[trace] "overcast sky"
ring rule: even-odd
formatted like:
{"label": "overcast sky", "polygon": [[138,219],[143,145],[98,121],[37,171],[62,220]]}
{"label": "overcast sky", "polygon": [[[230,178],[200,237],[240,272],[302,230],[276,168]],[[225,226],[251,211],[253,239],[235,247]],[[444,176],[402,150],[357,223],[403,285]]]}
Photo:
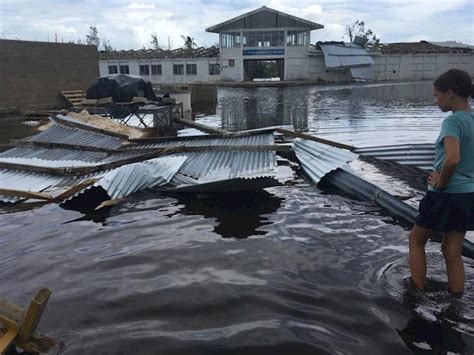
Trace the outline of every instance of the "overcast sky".
{"label": "overcast sky", "polygon": [[100,37],[107,39],[115,49],[138,49],[150,46],[151,34],[156,32],[161,46],[166,47],[170,36],[173,48],[184,45],[180,35],[191,35],[199,46],[210,46],[218,41],[218,34],[204,32],[206,28],[253,10],[263,5],[296,16],[322,24],[326,28],[312,32],[311,44],[321,40],[341,40],[344,35],[344,26],[358,20],[363,20],[383,42],[396,42],[425,40],[440,41],[454,40],[474,45],[474,0],[382,0],[378,1],[330,0],[313,1],[277,0],[268,1],[250,0],[238,1],[234,0],[222,1],[209,0],[167,1],[139,0],[135,1],[115,0],[0,0],[0,37],[6,39],[53,41],[57,35],[58,41],[70,42],[84,39],[89,30],[89,26],[96,26]]}

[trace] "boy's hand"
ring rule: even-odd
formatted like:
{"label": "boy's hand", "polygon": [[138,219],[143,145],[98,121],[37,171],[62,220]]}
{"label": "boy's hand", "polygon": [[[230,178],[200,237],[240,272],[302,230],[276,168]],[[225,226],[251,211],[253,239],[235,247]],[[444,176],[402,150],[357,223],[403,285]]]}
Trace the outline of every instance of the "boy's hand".
{"label": "boy's hand", "polygon": [[439,179],[439,172],[435,171],[433,171],[428,177],[428,182],[431,186],[435,186]]}

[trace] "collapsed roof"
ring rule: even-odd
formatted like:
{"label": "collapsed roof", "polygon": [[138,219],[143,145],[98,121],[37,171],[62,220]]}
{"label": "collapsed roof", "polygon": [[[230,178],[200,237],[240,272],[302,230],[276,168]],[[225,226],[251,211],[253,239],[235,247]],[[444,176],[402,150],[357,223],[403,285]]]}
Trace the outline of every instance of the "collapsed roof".
{"label": "collapsed roof", "polygon": [[[99,129],[66,116],[59,115],[51,118],[55,125],[29,139],[13,142],[13,148],[0,153],[0,201],[11,203],[33,199],[59,203],[78,197],[81,193],[98,194],[100,189],[103,199],[119,199],[141,189],[156,187],[178,190],[183,188],[199,190],[196,186],[203,184],[202,190],[211,191],[215,188],[222,189],[222,181],[232,180],[232,186],[234,190],[254,189],[278,184],[276,178],[276,153],[270,149],[263,150],[259,147],[275,144],[273,134],[251,134],[241,137],[223,138],[203,136],[185,140],[166,140],[160,139],[146,143],[129,141],[126,136]],[[246,146],[245,151],[239,150],[240,146]]]}
{"label": "collapsed roof", "polygon": [[132,50],[110,51],[100,51],[100,60],[136,59],[168,59],[191,58],[217,58],[219,55],[219,48],[214,46],[207,48],[203,47],[193,48],[181,48],[170,50],[156,49],[158,50],[150,49]]}

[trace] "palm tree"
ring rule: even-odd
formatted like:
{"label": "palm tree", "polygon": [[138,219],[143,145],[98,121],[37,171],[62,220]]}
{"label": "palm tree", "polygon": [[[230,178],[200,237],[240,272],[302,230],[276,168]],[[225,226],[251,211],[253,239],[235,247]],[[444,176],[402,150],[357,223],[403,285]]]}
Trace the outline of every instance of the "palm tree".
{"label": "palm tree", "polygon": [[181,36],[185,43],[184,44],[184,48],[187,49],[192,49],[198,47],[197,43],[195,42],[193,37],[181,35]]}

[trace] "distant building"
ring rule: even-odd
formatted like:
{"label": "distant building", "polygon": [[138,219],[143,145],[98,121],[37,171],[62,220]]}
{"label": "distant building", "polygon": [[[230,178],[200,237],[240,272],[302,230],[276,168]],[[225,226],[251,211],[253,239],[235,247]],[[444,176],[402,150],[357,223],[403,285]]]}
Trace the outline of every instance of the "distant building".
{"label": "distant building", "polygon": [[99,67],[101,76],[120,73],[141,76],[145,77],[155,84],[190,84],[198,82],[212,82],[220,80],[220,66],[219,49],[216,47],[208,48],[179,49],[171,50],[152,50],[104,51],[100,52],[100,58]]}
{"label": "distant building", "polygon": [[221,54],[221,75],[224,80],[247,81],[254,79],[257,61],[268,60],[276,61],[279,76],[281,80],[295,80],[308,79],[308,70],[309,62],[308,53],[311,43],[311,31],[323,28],[323,25],[274,10],[264,6],[255,10],[206,29],[206,31],[219,34]]}
{"label": "distant building", "polygon": [[474,47],[457,42],[420,42],[383,44],[367,49],[365,41],[352,43],[336,42],[318,42],[312,46],[311,31],[323,28],[323,25],[300,18],[264,6],[257,9],[208,28],[205,31],[219,34],[219,47],[168,50],[113,51],[100,53],[100,75],[123,73],[143,76],[158,84],[190,84],[202,82],[231,81],[251,81],[255,78],[257,63],[263,61],[271,61],[275,63],[280,80],[306,80],[320,82],[350,82],[356,80],[372,80],[376,81],[433,79],[449,68],[456,67],[474,74]]}

